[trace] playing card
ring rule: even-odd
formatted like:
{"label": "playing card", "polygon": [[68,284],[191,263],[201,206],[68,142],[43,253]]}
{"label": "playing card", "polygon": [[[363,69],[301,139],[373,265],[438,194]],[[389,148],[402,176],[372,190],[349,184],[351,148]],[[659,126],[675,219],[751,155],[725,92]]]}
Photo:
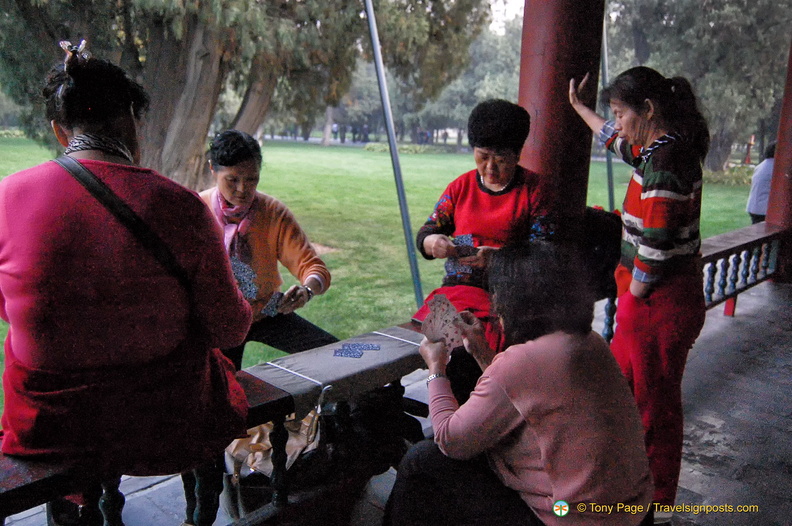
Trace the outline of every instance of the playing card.
{"label": "playing card", "polygon": [[470,245],[458,245],[455,250],[457,258],[467,257],[476,255],[478,251],[478,248]]}
{"label": "playing card", "polygon": [[475,255],[478,251],[478,248],[473,245],[473,236],[470,234],[456,236],[452,241],[456,248],[455,250],[457,258],[467,257]]}
{"label": "playing card", "polygon": [[455,320],[462,320],[454,306],[450,302],[444,294],[437,294],[427,302],[430,312],[423,321],[422,328],[423,333],[431,342],[444,341],[447,349],[449,352],[457,347],[463,346],[463,338],[461,330],[454,324]]}
{"label": "playing card", "polygon": [[378,344],[357,342],[351,342],[342,344],[342,349],[347,349],[357,351],[361,351],[380,350],[380,345]]}
{"label": "playing card", "polygon": [[361,358],[364,354],[362,350],[358,350],[347,348],[334,349],[334,356],[339,357],[357,358]]}
{"label": "playing card", "polygon": [[270,317],[278,315],[278,308],[282,299],[284,295],[282,292],[276,291],[271,297],[266,306],[262,310],[262,315]]}

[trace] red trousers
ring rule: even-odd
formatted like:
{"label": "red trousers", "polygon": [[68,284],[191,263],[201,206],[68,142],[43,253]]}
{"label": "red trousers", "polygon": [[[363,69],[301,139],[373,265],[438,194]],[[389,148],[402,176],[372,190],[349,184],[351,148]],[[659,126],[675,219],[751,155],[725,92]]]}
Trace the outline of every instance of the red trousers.
{"label": "red trousers", "polygon": [[[645,299],[634,297],[628,290],[619,296],[615,332],[611,345],[612,352],[629,382],[634,394],[645,431],[645,442],[655,486],[654,502],[666,505],[674,505],[681,464],[683,433],[683,417],[681,393],[682,378],[688,353],[702,329],[705,317],[705,306],[701,275],[684,275],[667,278]],[[620,266],[616,271],[617,283],[624,283],[626,268]]]}

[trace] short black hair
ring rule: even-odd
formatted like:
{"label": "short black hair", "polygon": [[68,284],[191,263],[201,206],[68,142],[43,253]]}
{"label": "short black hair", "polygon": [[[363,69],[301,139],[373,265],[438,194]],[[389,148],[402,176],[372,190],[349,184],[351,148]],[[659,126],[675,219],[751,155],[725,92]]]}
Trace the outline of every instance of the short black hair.
{"label": "short black hair", "polygon": [[213,166],[223,166],[227,167],[234,166],[249,160],[254,160],[260,168],[262,161],[262,155],[259,143],[250,135],[244,132],[237,130],[226,130],[216,135],[212,141],[208,152],[208,156]]}
{"label": "short black hair", "polygon": [[765,159],[770,158],[774,158],[776,149],[776,142],[771,142],[766,148],[763,155]]}
{"label": "short black hair", "polygon": [[72,60],[54,67],[48,74],[42,93],[45,100],[47,120],[53,120],[70,130],[76,127],[87,128],[101,127],[130,112],[130,108],[135,118],[141,118],[149,106],[149,98],[142,86],[130,78],[123,69],[105,60],[92,58]]}
{"label": "short black hair", "polygon": [[526,342],[557,331],[573,334],[589,334],[593,320],[594,294],[576,244],[541,239],[528,242],[523,241],[509,244],[494,252],[489,267],[489,286],[492,298],[493,314],[502,318],[506,343],[512,345]]}
{"label": "short black hair", "polygon": [[507,149],[519,154],[528,136],[530,128],[530,117],[527,111],[517,104],[501,99],[490,99],[478,104],[471,113],[468,120],[468,135],[470,147],[501,149]]}

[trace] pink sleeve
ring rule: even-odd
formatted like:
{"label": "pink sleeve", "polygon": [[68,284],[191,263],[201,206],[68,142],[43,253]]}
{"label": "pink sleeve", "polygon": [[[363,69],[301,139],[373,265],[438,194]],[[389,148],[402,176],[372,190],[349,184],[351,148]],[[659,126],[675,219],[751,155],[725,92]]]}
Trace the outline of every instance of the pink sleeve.
{"label": "pink sleeve", "polygon": [[468,401],[460,407],[452,393],[449,380],[442,378],[429,382],[430,414],[436,442],[443,453],[452,458],[464,460],[472,458],[488,450],[524,422],[521,416],[501,387],[488,376],[482,376]]}

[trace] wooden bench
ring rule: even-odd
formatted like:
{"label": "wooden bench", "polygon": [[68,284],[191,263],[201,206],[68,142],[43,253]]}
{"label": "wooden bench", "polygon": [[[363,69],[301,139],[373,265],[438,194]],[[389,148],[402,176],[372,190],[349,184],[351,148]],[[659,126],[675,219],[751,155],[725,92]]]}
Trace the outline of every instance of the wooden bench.
{"label": "wooden bench", "polygon": [[[267,422],[276,424],[270,437],[273,443],[272,459],[274,468],[271,480],[274,492],[271,506],[276,510],[285,506],[289,501],[285,446],[288,434],[283,424],[286,418],[293,414],[301,418],[314,406],[324,386],[333,385],[327,400],[346,400],[401,378],[424,364],[417,350],[422,335],[401,327],[392,327],[384,330],[365,334],[331,345],[280,358],[237,373],[237,378],[247,394],[249,407],[248,426],[252,427]],[[0,525],[9,516],[69,494],[76,493],[97,482],[90,466],[67,462],[28,460],[0,455]],[[116,485],[109,484],[104,495],[106,525],[120,524],[123,498]],[[362,358],[333,357],[334,351],[342,347],[344,343],[367,343],[379,346],[379,350],[364,351]],[[315,366],[320,363],[331,365],[315,371]]]}

